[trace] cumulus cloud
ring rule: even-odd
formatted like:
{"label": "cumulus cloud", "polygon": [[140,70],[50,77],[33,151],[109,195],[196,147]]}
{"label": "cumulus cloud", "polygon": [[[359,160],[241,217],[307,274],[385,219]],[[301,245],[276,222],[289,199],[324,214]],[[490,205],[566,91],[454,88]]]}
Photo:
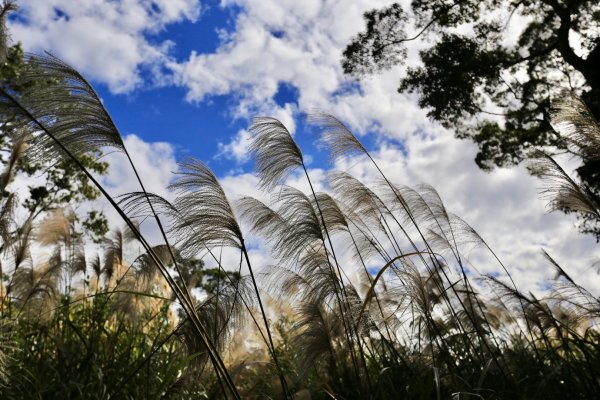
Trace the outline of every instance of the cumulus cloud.
{"label": "cumulus cloud", "polygon": [[128,92],[142,85],[144,71],[156,84],[165,83],[164,65],[170,60],[169,51],[174,43],[167,41],[157,41],[153,36],[170,24],[186,20],[196,21],[200,12],[199,0],[120,0],[116,1],[104,0],[46,0],[42,2],[33,0],[23,0],[19,2],[20,9],[15,20],[11,21],[9,28],[15,41],[21,41],[28,51],[48,51],[70,63],[92,79],[107,84],[110,90],[116,93]]}
{"label": "cumulus cloud", "polygon": [[[198,104],[216,95],[230,95],[235,98],[233,116],[240,118],[248,118],[267,113],[276,117],[283,117],[282,121],[293,128],[295,124],[289,119],[316,110],[330,113],[342,119],[359,133],[376,132],[395,139],[405,139],[414,134],[434,134],[435,127],[427,119],[423,110],[419,109],[414,95],[400,95],[395,90],[402,72],[398,69],[393,69],[358,83],[343,73],[340,62],[345,45],[364,26],[363,14],[366,10],[387,5],[391,1],[320,1],[228,0],[221,3],[225,7],[236,5],[243,9],[237,17],[234,30],[222,36],[220,46],[212,53],[192,52],[187,60],[173,62],[168,65],[173,74],[173,81],[187,90],[187,100]],[[293,104],[279,105],[274,100],[282,83],[298,89],[298,97]],[[221,152],[230,155],[232,159],[243,160],[240,156],[243,132],[229,143],[222,143]],[[417,62],[418,46],[409,53],[409,65]]]}
{"label": "cumulus cloud", "polygon": [[[147,142],[136,135],[130,134],[124,137],[124,143],[147,191],[161,196],[172,201],[172,195],[167,188],[173,177],[173,173],[178,169],[173,146],[165,142]],[[141,191],[141,187],[129,162],[124,154],[115,152],[109,154],[103,159],[109,163],[109,167],[107,175],[97,177],[110,196],[118,200],[118,196],[131,192]],[[126,224],[119,215],[105,199],[101,198],[94,202],[86,204],[78,210],[82,216],[89,210],[102,210],[106,215],[113,229],[121,227]],[[142,232],[150,242],[158,244],[162,242],[159,230],[153,220],[142,221]]]}
{"label": "cumulus cloud", "polygon": [[178,83],[188,89],[187,99],[191,101],[201,101],[208,96],[235,92],[239,97],[252,99],[256,102],[269,102],[277,91],[279,82],[287,82],[300,89],[299,103],[303,109],[313,106],[321,106],[340,85],[345,80],[339,62],[344,45],[358,30],[362,23],[362,14],[366,9],[383,5],[390,2],[375,1],[331,2],[311,1],[285,1],[231,0],[222,2],[223,6],[237,5],[243,8],[236,21],[235,30],[223,37],[223,43],[214,53],[204,54],[193,52],[187,61],[171,65]]}
{"label": "cumulus cloud", "polygon": [[243,163],[249,160],[248,144],[250,139],[251,139],[251,135],[249,131],[245,129],[239,131],[230,141],[226,143],[220,142],[218,144],[219,151],[216,157],[224,157],[228,159],[234,160],[238,163]]}
{"label": "cumulus cloud", "polygon": [[[477,231],[498,255],[518,282],[521,289],[539,292],[553,276],[554,271],[542,257],[541,249],[545,249],[559,261],[563,267],[582,282],[589,282],[595,291],[600,290],[598,283],[589,281],[590,267],[600,254],[593,238],[579,234],[575,225],[575,218],[561,213],[548,214],[544,202],[538,198],[539,181],[527,174],[526,168],[499,169],[491,173],[480,171],[472,161],[476,151],[475,145],[469,142],[456,140],[449,132],[442,132],[437,135],[426,139],[413,137],[406,142],[406,150],[393,146],[383,146],[374,154],[374,158],[390,180],[396,183],[414,187],[421,183],[430,184],[438,191],[449,211],[461,217]],[[367,159],[340,160],[335,167],[347,171],[365,182],[375,182],[379,174]],[[481,252],[473,252],[472,261],[479,272],[486,273],[499,272],[499,266],[490,254],[483,257]]]}
{"label": "cumulus cloud", "polygon": [[[546,214],[544,203],[537,198],[537,183],[523,168],[501,169],[488,173],[480,171],[473,162],[476,150],[472,143],[455,139],[452,134],[431,123],[418,105],[414,96],[397,94],[396,89],[401,71],[395,68],[357,83],[345,76],[340,68],[340,58],[345,45],[363,26],[362,14],[368,9],[386,5],[392,1],[358,0],[354,1],[222,0],[221,7],[240,6],[233,30],[221,33],[221,43],[213,53],[192,52],[184,61],[169,58],[169,42],[153,42],[152,35],[171,23],[199,17],[199,1],[88,0],[75,3],[67,0],[48,0],[43,4],[30,0],[22,0],[23,17],[10,24],[14,38],[23,41],[29,49],[50,49],[118,92],[132,90],[141,84],[141,70],[151,70],[159,77],[167,69],[173,83],[185,88],[187,101],[200,103],[217,95],[232,96],[234,117],[249,118],[255,115],[270,115],[279,118],[293,133],[302,114],[317,109],[336,115],[360,135],[376,135],[375,158],[392,181],[411,186],[426,181],[439,191],[448,208],[468,221],[489,243],[514,274],[522,290],[539,289],[553,273],[538,251],[544,247],[576,278],[589,283],[589,267],[597,253],[593,239],[578,234],[572,217],[558,213]],[[176,167],[171,146],[145,143],[136,137],[128,137],[128,145],[138,156],[150,190],[161,192]],[[248,131],[240,130],[231,140],[219,143],[220,156],[239,162],[247,161]],[[222,183],[229,195],[248,194],[258,196],[255,177],[245,173],[223,177]],[[116,193],[137,188],[125,164],[112,160],[114,171],[105,181]],[[366,182],[373,182],[377,174],[365,159],[353,159],[336,163],[335,167],[349,171]],[[284,105],[274,100],[282,83],[295,87],[299,95]],[[317,167],[309,171],[318,191],[326,187],[326,170]],[[309,191],[302,176],[291,176],[289,183]],[[268,255],[253,248],[252,255],[258,263],[268,263]],[[497,265],[477,263],[481,272],[492,272]],[[238,256],[227,253],[228,264],[235,265]],[[409,62],[416,60],[413,48]]]}
{"label": "cumulus cloud", "polygon": [[[574,218],[559,213],[547,214],[543,203],[537,196],[537,181],[528,175],[524,168],[500,169],[488,174],[479,170],[473,161],[477,149],[472,143],[455,139],[452,134],[429,121],[413,95],[400,94],[395,91],[401,74],[400,69],[394,69],[356,83],[344,76],[339,63],[344,46],[363,26],[363,11],[391,3],[387,1],[324,1],[223,0],[222,6],[236,5],[242,8],[232,32],[222,36],[221,45],[212,53],[192,53],[186,61],[171,64],[176,83],[186,88],[188,101],[201,102],[215,95],[233,95],[237,100],[234,114],[243,118],[251,116],[257,111],[276,113],[282,109],[274,100],[280,84],[285,83],[298,89],[298,97],[292,117],[317,109],[336,115],[359,135],[369,134],[378,136],[375,157],[391,180],[411,186],[424,182],[431,184],[439,191],[448,208],[468,221],[489,243],[514,274],[524,290],[539,290],[553,273],[541,256],[540,249],[545,248],[575,276],[585,278],[594,257],[598,256],[593,239],[578,234]],[[375,180],[377,174],[366,160],[354,159],[336,164],[336,168],[346,169],[367,182]],[[231,142],[222,144],[221,151],[237,161],[245,161],[248,133],[241,130]],[[249,185],[248,175],[225,177],[225,185],[233,192],[240,192]],[[318,187],[326,187],[324,169],[311,171]],[[477,267],[483,272],[492,272],[499,267],[488,259]],[[308,190],[301,177],[292,177],[290,183]],[[409,63],[415,63],[416,47],[409,55]],[[518,31],[520,22],[516,20],[513,31]]]}
{"label": "cumulus cloud", "polygon": [[[150,192],[164,196],[168,194],[167,187],[173,176],[173,172],[177,171],[177,163],[175,158],[173,145],[165,142],[146,142],[137,135],[131,134],[124,137],[124,143],[136,168],[140,174],[145,187]],[[112,153],[105,157],[110,166],[109,173],[101,180],[111,195],[117,195],[140,189],[134,172],[125,156],[120,153]]]}

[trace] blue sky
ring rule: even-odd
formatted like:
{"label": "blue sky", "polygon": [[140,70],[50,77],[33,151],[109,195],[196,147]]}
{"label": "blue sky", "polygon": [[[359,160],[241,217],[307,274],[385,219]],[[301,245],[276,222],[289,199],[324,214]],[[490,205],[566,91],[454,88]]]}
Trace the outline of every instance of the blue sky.
{"label": "blue sky", "polygon": [[[161,141],[173,144],[179,159],[191,155],[211,162],[217,171],[228,163],[220,161],[216,156],[219,152],[218,144],[226,140],[248,125],[246,120],[232,118],[228,110],[231,106],[231,96],[214,96],[208,101],[200,103],[191,103],[185,100],[186,89],[179,87],[170,86],[160,87],[145,87],[126,93],[113,93],[105,82],[96,82],[95,87],[122,133],[127,134],[134,133],[148,141]],[[216,1],[206,3],[200,21],[185,20],[168,26],[163,30],[151,36],[149,40],[160,43],[166,40],[175,42],[171,54],[176,59],[184,59],[191,51],[206,52],[214,51],[219,45],[218,29],[232,30],[239,9],[219,7]],[[148,71],[142,73],[142,79],[149,82]],[[295,101],[291,97],[284,101]]]}
{"label": "blue sky", "polygon": [[[540,280],[549,273],[538,252],[543,246],[560,261],[573,262],[572,269],[586,275],[596,247],[592,239],[578,236],[572,217],[545,213],[544,203],[537,198],[537,182],[521,167],[484,173],[473,164],[476,148],[472,143],[455,139],[452,133],[429,121],[413,95],[398,94],[396,89],[404,68],[398,67],[358,82],[342,73],[339,60],[346,43],[363,28],[362,14],[369,9],[391,3],[386,0],[69,0],[19,0],[20,10],[9,23],[13,41],[20,41],[27,51],[39,52],[47,50],[71,64],[92,81],[124,136],[152,189],[163,191],[178,160],[190,154],[207,161],[222,179],[223,185],[231,195],[256,194],[255,179],[248,172],[252,169],[246,153],[249,120],[256,115],[272,115],[285,123],[312,160],[311,170],[318,187],[326,187],[325,174],[332,168],[344,169],[368,182],[377,176],[363,159],[350,159],[333,164],[313,146],[316,131],[303,125],[305,113],[316,110],[330,113],[341,119],[360,137],[393,181],[412,186],[425,182],[434,185],[450,209],[471,223],[511,266],[527,287],[540,287]],[[132,178],[121,162],[114,160],[107,182],[117,191],[130,191]],[[407,66],[417,64],[418,42],[408,52]],[[519,32],[520,26],[510,26],[511,32]]]}
{"label": "blue sky", "polygon": [[[176,85],[153,84],[143,85],[135,90],[123,92],[112,90],[107,83],[100,79],[92,79],[98,92],[123,135],[133,133],[148,141],[168,142],[173,145],[178,159],[191,155],[206,160],[217,173],[225,173],[232,168],[232,160],[222,151],[222,146],[240,131],[248,127],[251,115],[238,116],[234,111],[237,99],[236,93],[208,95],[203,101],[186,100],[186,88]],[[202,2],[199,18],[185,19],[169,25],[147,37],[150,43],[160,44],[168,41],[173,43],[168,55],[176,62],[183,62],[191,52],[208,53],[216,51],[221,43],[220,32],[235,32],[236,19],[244,9],[235,5],[221,7],[218,1]],[[298,133],[296,139],[315,162],[315,166],[326,162],[325,155],[314,146],[314,130],[302,123],[305,113],[297,111]],[[276,106],[283,107],[287,104],[298,108],[299,89],[293,83],[282,81],[277,83],[277,89],[271,99]],[[55,7],[55,20],[70,20],[70,15],[59,7]],[[153,82],[152,74],[146,70],[140,70],[140,78],[145,82]],[[338,92],[351,89],[359,89],[359,84],[350,82],[340,86]],[[237,170],[248,170],[252,166],[247,162],[233,162]],[[13,20],[29,25],[33,22],[15,14]],[[284,34],[284,30],[273,30],[272,35],[278,39]],[[368,136],[363,139],[367,143],[373,142],[373,137]]]}

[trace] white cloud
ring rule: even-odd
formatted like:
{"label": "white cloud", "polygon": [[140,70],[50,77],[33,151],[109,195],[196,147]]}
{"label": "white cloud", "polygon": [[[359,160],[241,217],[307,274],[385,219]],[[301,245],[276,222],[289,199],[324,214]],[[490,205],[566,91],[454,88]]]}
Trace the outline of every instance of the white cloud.
{"label": "white cloud", "polygon": [[[136,135],[131,134],[124,137],[124,143],[139,174],[144,186],[147,191],[161,196],[172,201],[172,195],[167,188],[173,177],[173,173],[178,169],[173,147],[169,144],[164,142],[146,142]],[[129,162],[124,154],[115,152],[107,155],[104,160],[110,164],[107,175],[99,177],[100,182],[109,194],[118,200],[118,196],[127,193],[141,191],[141,187]],[[113,229],[126,225],[119,215],[105,199],[101,198],[93,203],[84,205],[80,210],[81,215],[92,209],[104,211]],[[161,237],[155,222],[147,219],[142,225],[142,232],[151,243],[161,243]]]}
{"label": "white cloud", "polygon": [[108,84],[111,91],[118,93],[128,92],[143,84],[142,72],[146,71],[156,83],[163,83],[166,78],[162,71],[164,65],[169,59],[169,51],[173,44],[169,41],[155,42],[151,36],[164,29],[167,25],[185,20],[196,20],[200,12],[199,0],[83,0],[79,1],[65,0],[46,0],[42,2],[33,0],[21,0],[19,4],[18,19],[11,22],[9,28],[15,41],[23,42],[26,50],[35,52],[48,51],[63,59],[94,80]]}
{"label": "white cloud", "polygon": [[[172,173],[178,170],[174,154],[174,148],[167,142],[146,142],[136,135],[131,134],[124,137],[124,143],[147,191],[164,196],[168,194],[167,187],[173,176]],[[140,190],[135,174],[126,157],[120,153],[112,153],[105,157],[110,166],[109,173],[102,180],[109,193],[116,195],[134,191]]]}
{"label": "white cloud", "polygon": [[240,0],[221,2],[225,7],[234,4],[241,6],[244,10],[237,18],[235,31],[229,34],[216,52],[208,54],[192,53],[186,62],[171,65],[178,83],[188,89],[187,99],[191,101],[202,101],[206,96],[233,93],[242,98],[251,98],[255,103],[271,101],[277,90],[279,82],[287,82],[300,89],[300,109],[306,110],[312,107],[321,107],[344,79],[339,62],[343,48],[352,35],[356,34],[362,23],[362,13],[367,9],[389,3],[389,1],[355,1],[351,3],[335,1],[322,2],[316,1],[272,1]]}
{"label": "white cloud", "polygon": [[[299,99],[292,117],[316,108],[338,116],[359,134],[378,134],[380,139],[376,157],[387,174],[395,181],[412,186],[425,182],[432,184],[441,194],[449,209],[473,225],[505,262],[525,290],[538,290],[553,273],[539,253],[542,247],[557,257],[574,276],[585,278],[593,257],[598,255],[593,240],[577,233],[573,218],[559,213],[548,215],[536,189],[538,182],[522,168],[500,169],[488,174],[479,170],[473,161],[477,149],[472,143],[454,139],[452,134],[431,123],[417,104],[415,95],[399,95],[396,91],[401,72],[398,68],[366,79],[358,85],[343,74],[339,63],[344,46],[363,26],[362,14],[365,10],[391,3],[386,1],[343,1],[307,2],[259,0],[223,0],[222,6],[239,5],[243,9],[236,21],[235,30],[225,35],[219,48],[213,53],[192,53],[186,62],[171,64],[176,83],[186,88],[188,101],[200,102],[213,95],[234,95],[238,101],[234,113],[239,117],[247,117],[268,111],[275,114],[282,109],[273,101],[279,86],[283,82],[298,89]],[[221,150],[240,162],[244,160],[247,133],[243,130],[229,143],[223,144]],[[372,168],[362,159],[337,165],[368,181],[376,177]],[[226,186],[238,193],[250,185],[247,175],[225,177]],[[473,252],[473,260],[486,261],[477,267],[483,272],[490,272],[499,267],[488,257],[483,259]],[[317,186],[324,187],[325,170],[317,170],[312,172]],[[416,62],[416,48],[409,52],[409,63]],[[292,184],[306,186],[300,177],[292,177]],[[389,138],[401,141],[404,149],[389,143]],[[514,19],[512,31],[517,31],[522,21]]]}
{"label": "white cloud", "polygon": [[[440,194],[448,210],[458,215],[475,228],[510,270],[521,289],[538,291],[554,276],[554,271],[541,254],[542,247],[555,257],[568,272],[595,291],[600,291],[600,279],[590,279],[589,267],[600,255],[594,239],[579,234],[575,226],[575,218],[561,213],[547,214],[544,202],[538,198],[539,181],[529,175],[524,168],[501,169],[488,173],[479,170],[473,161],[476,149],[473,143],[455,140],[449,132],[442,132],[435,137],[425,139],[415,136],[406,141],[407,155],[394,146],[383,146],[375,155],[376,160],[391,181],[413,187],[421,183],[431,184]],[[363,158],[338,162],[336,167],[349,172],[365,182],[373,182],[379,175],[369,161]],[[488,273],[500,270],[489,253],[483,258],[480,252],[474,252],[473,259],[476,268],[481,272]]]}
{"label": "white cloud", "polygon": [[243,163],[249,160],[249,151],[248,147],[251,136],[251,134],[248,130],[242,129],[227,143],[218,142],[218,147],[219,151],[216,157],[223,157],[234,160],[238,163]]}
{"label": "white cloud", "polygon": [[[363,26],[362,12],[391,2],[366,0],[346,1],[221,0],[222,6],[239,5],[243,10],[237,17],[234,31],[221,35],[222,43],[213,53],[193,52],[184,62],[169,58],[169,42],[155,44],[148,38],[171,23],[198,17],[199,3],[191,0],[155,1],[163,12],[156,15],[147,0],[88,0],[75,3],[68,0],[50,0],[41,5],[32,0],[22,0],[22,7],[26,24],[18,21],[11,25],[14,38],[23,41],[29,49],[50,49],[117,91],[131,90],[141,83],[140,70],[167,68],[174,74],[172,82],[185,88],[189,102],[200,102],[215,95],[231,95],[236,101],[234,116],[247,118],[257,115],[271,115],[281,119],[293,133],[300,113],[317,109],[337,115],[359,134],[376,134],[380,140],[375,157],[391,180],[411,186],[424,182],[432,184],[440,193],[448,208],[472,224],[506,263],[523,289],[538,289],[553,272],[538,251],[543,246],[575,277],[599,289],[597,281],[589,278],[589,268],[593,257],[598,255],[593,239],[578,234],[572,217],[559,214],[546,214],[543,202],[537,199],[537,181],[522,168],[500,169],[490,173],[481,172],[473,162],[476,149],[472,143],[453,139],[452,134],[429,122],[424,111],[418,108],[415,97],[396,93],[400,72],[398,68],[366,79],[358,85],[343,75],[339,62],[345,45]],[[128,137],[127,145],[135,156],[150,190],[161,192],[176,167],[170,146],[144,143],[137,137]],[[249,194],[259,196],[256,178],[248,174],[224,176],[222,183],[228,194]],[[116,192],[135,190],[137,186],[125,163],[111,160],[113,171],[105,182]],[[239,162],[247,160],[248,132],[242,129],[231,141],[219,144],[220,155]],[[372,181],[377,175],[365,160],[350,160],[336,165],[367,181]],[[298,103],[279,105],[273,100],[282,82],[298,88]],[[324,169],[310,169],[317,191],[326,187]],[[498,267],[487,257],[484,264],[476,264],[481,271],[489,272]],[[291,176],[290,183],[308,191],[307,185],[301,176]],[[258,264],[269,259],[264,253],[252,250]],[[403,141],[404,151],[389,143],[390,138]],[[60,7],[70,18],[57,17],[53,7]],[[474,262],[483,259],[474,253]],[[414,60],[414,49],[409,55]]]}

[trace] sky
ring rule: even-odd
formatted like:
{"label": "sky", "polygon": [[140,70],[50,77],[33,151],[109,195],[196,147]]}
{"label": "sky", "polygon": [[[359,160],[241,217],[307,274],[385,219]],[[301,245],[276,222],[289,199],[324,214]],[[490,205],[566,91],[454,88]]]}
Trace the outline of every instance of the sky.
{"label": "sky", "polygon": [[[473,161],[477,149],[471,142],[455,139],[453,133],[428,120],[425,111],[418,108],[416,96],[396,92],[404,66],[358,81],[343,74],[339,61],[346,43],[363,28],[362,14],[369,9],[391,3],[383,0],[77,0],[19,0],[20,10],[10,18],[9,27],[13,42],[21,42],[26,51],[52,53],[75,67],[92,82],[119,128],[149,190],[163,195],[178,161],[190,155],[202,159],[215,171],[231,198],[243,194],[259,195],[247,152],[249,123],[254,116],[271,116],[280,119],[294,135],[310,162],[310,173],[319,188],[326,188],[325,175],[331,169],[344,169],[367,183],[377,175],[364,159],[350,159],[333,164],[315,144],[315,129],[305,124],[306,113],[318,110],[337,116],[363,141],[392,181],[410,186],[428,182],[438,190],[448,209],[469,222],[500,256],[524,290],[544,289],[554,273],[539,251],[545,249],[570,273],[598,291],[600,282],[593,265],[599,254],[594,239],[578,234],[573,216],[546,212],[544,201],[538,198],[539,182],[529,176],[523,167],[499,169],[489,173],[479,170]],[[116,195],[136,188],[133,175],[122,158],[109,154],[110,174],[102,181]],[[418,42],[408,52],[408,66],[417,62]],[[266,260],[268,256],[256,248],[252,257]],[[300,177],[292,176],[289,183],[304,187]],[[510,32],[517,35],[519,19]]]}

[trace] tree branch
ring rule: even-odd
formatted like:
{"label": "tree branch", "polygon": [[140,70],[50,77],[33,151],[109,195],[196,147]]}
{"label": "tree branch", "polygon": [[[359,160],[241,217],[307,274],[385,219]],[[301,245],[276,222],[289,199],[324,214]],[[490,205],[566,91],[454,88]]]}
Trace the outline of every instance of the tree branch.
{"label": "tree branch", "polygon": [[587,68],[585,60],[577,55],[571,47],[569,41],[569,34],[571,27],[571,5],[567,6],[561,6],[557,0],[542,0],[543,3],[548,5],[553,9],[560,19],[561,23],[557,31],[557,49],[565,61],[576,69],[585,74],[584,72]]}
{"label": "tree branch", "polygon": [[453,8],[464,1],[457,1],[449,7],[443,12],[434,12],[434,15],[428,23],[418,32],[411,37],[401,39],[389,42],[378,47],[373,50],[372,54],[378,54],[382,51],[388,47],[415,40],[424,34],[435,22],[440,19],[440,16],[448,12]]}

